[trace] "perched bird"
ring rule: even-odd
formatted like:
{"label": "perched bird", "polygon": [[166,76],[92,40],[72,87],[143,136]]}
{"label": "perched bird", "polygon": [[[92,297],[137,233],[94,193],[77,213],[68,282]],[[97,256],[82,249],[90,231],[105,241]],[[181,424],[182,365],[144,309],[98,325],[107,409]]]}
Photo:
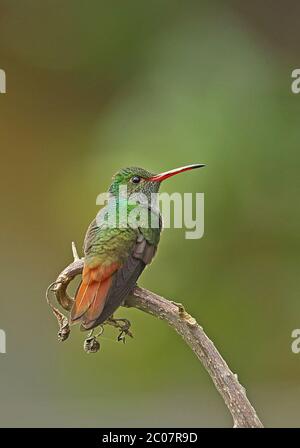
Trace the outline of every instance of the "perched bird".
{"label": "perched bird", "polygon": [[[151,173],[141,168],[133,167],[121,169],[113,178],[112,184],[109,188],[109,197],[105,210],[106,216],[114,208],[116,220],[114,225],[108,225],[107,220],[95,218],[90,225],[85,236],[84,247],[84,266],[81,283],[77,291],[70,316],[70,323],[80,322],[84,330],[92,329],[106,321],[122,303],[134,287],[143,270],[153,259],[159,242],[162,224],[161,217],[157,208],[151,201],[154,193],[158,193],[161,182],[166,179],[179,173],[204,166],[203,164],[194,164],[158,174]],[[127,217],[133,212],[145,212],[150,219],[147,225],[123,225],[118,221],[121,208]],[[158,225],[151,225],[153,216],[158,218]],[[139,201],[140,194],[148,201]],[[134,202],[130,200],[133,194],[137,197]],[[126,185],[125,195],[120,193]]]}

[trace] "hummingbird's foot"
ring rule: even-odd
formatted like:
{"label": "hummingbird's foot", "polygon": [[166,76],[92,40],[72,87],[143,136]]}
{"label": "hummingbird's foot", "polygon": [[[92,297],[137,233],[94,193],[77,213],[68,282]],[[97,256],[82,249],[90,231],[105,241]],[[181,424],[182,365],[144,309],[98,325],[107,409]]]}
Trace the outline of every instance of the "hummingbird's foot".
{"label": "hummingbird's foot", "polygon": [[133,338],[133,335],[129,329],[130,329],[131,325],[130,321],[127,319],[116,319],[112,317],[108,318],[110,319],[107,319],[106,323],[115,327],[119,329],[121,331],[120,332],[117,338],[118,341],[122,341],[124,344],[126,341],[126,336]]}
{"label": "hummingbird's foot", "polygon": [[100,326],[100,330],[97,334],[93,336],[94,329],[92,329],[88,335],[89,336],[85,339],[83,347],[84,347],[84,351],[87,353],[94,353],[98,352],[100,348],[100,344],[97,338],[102,334],[104,330],[102,326]]}

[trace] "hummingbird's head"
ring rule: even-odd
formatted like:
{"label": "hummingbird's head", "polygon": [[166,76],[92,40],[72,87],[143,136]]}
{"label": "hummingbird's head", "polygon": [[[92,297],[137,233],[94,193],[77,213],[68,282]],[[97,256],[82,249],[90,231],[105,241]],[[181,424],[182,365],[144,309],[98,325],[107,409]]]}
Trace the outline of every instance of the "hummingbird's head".
{"label": "hummingbird's head", "polygon": [[115,196],[117,196],[121,185],[126,185],[127,189],[127,195],[128,197],[133,194],[143,193],[149,198],[152,193],[158,193],[160,185],[162,181],[170,177],[188,170],[204,167],[204,164],[194,164],[192,165],[188,165],[158,174],[154,174],[144,169],[136,167],[131,167],[122,169],[114,175],[112,183],[108,191]]}

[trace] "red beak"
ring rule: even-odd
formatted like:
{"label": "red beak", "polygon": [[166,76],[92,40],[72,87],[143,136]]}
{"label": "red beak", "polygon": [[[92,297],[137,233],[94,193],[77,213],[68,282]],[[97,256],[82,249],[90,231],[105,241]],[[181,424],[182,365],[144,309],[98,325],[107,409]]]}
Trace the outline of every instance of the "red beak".
{"label": "red beak", "polygon": [[204,167],[206,165],[202,164],[192,164],[194,165],[190,165],[178,168],[165,172],[158,174],[146,179],[148,181],[155,181],[160,182],[166,179],[182,172],[198,168]]}

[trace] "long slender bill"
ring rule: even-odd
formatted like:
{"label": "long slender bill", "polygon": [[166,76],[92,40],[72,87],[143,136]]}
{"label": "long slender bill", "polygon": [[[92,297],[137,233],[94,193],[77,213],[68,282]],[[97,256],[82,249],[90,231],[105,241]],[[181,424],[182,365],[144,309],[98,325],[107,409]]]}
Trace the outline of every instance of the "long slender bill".
{"label": "long slender bill", "polygon": [[190,170],[203,167],[206,166],[203,164],[194,164],[186,166],[185,166],[168,171],[155,175],[147,179],[149,181],[155,181],[160,182],[168,178],[180,173]]}

